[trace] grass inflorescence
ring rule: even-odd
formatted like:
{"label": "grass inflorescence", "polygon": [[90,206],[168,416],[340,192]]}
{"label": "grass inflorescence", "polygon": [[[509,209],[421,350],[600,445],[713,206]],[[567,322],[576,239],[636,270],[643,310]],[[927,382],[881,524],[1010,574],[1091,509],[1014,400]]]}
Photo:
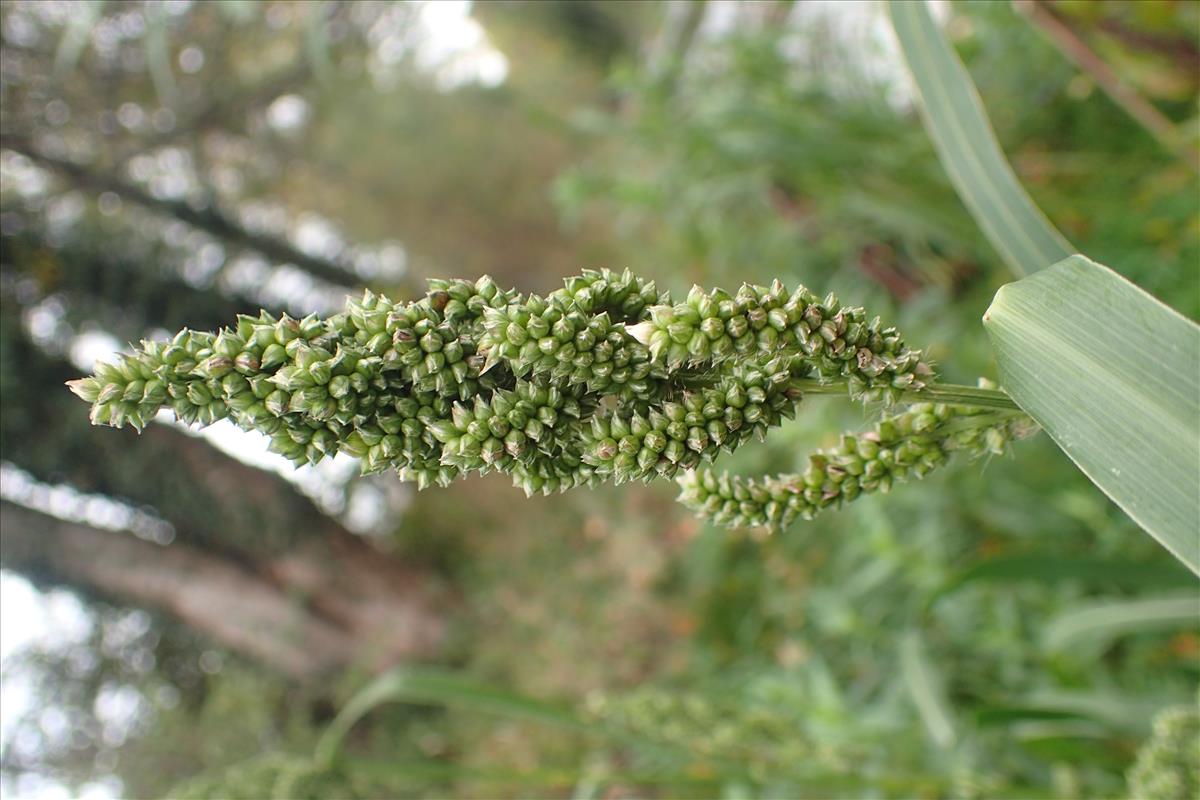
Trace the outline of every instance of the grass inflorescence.
{"label": "grass inflorescence", "polygon": [[[590,270],[545,296],[503,290],[491,280],[432,280],[424,297],[400,303],[369,291],[332,317],[240,316],[235,325],[213,333],[183,330],[168,342],[148,341],[69,386],[91,405],[93,423],[141,429],[163,408],[183,422],[204,425],[223,419],[270,436],[272,450],[299,464],[313,464],[342,451],[361,460],[364,473],[393,469],[419,486],[442,485],[469,473],[506,472],[526,494],[555,492],[599,482],[681,476],[685,502],[722,523],[777,525],[934,468],[954,449],[994,450],[1014,432],[1014,413],[984,414],[963,405],[918,406],[880,423],[875,432],[844,440],[842,451],[814,456],[808,472],[792,481],[746,482],[692,471],[792,417],[806,392],[841,392],[886,406],[936,392],[931,368],[894,329],[829,295],[822,299],[807,289],[744,285],[737,293],[694,288],[680,304],[639,276]],[[1007,401],[999,392],[985,393],[992,403]]]}

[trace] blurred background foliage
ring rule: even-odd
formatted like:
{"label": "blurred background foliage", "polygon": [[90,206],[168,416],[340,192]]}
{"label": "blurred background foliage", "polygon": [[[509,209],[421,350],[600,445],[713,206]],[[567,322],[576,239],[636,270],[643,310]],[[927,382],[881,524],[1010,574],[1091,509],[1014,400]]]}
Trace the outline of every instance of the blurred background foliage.
{"label": "blurred background foliage", "polygon": [[[869,3],[649,3],[27,2],[0,3],[0,302],[0,431],[6,639],[23,630],[24,647],[5,647],[2,781],[6,796],[1101,797],[1128,796],[1125,775],[1162,708],[1195,704],[1200,655],[1196,580],[1122,515],[1043,437],[1019,445],[1013,456],[944,473],[771,537],[705,528],[672,503],[673,486],[605,488],[525,501],[493,477],[417,494],[388,476],[358,480],[352,461],[293,473],[266,456],[263,442],[222,429],[198,437],[164,421],[143,435],[94,428],[60,383],[125,342],[185,326],[215,328],[241,311],[327,312],[364,285],[404,298],[427,276],[492,276],[523,290],[545,290],[584,267],[628,267],[674,289],[780,278],[871,307],[927,349],[950,381],[995,375],[978,317],[1008,275],[957,199],[921,125],[880,9]],[[1149,102],[1191,146],[1199,131],[1200,4],[1170,0],[1062,2],[1023,15],[1006,2],[938,5],[1022,182],[1071,241],[1193,318],[1200,315],[1200,224],[1196,172],[1113,102],[1047,31],[1047,16]],[[783,470],[865,414],[837,400],[815,400],[796,422],[730,460],[745,471]]]}

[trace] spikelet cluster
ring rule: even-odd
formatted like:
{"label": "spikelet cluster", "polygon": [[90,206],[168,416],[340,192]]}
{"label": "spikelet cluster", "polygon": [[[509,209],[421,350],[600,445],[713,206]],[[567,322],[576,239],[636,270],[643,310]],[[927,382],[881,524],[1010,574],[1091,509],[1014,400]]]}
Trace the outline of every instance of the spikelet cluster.
{"label": "spikelet cluster", "polygon": [[[316,463],[341,451],[360,459],[364,473],[392,469],[420,486],[443,485],[467,473],[503,472],[528,493],[548,493],[603,481],[646,480],[688,472],[790,418],[803,396],[798,381],[840,382],[855,396],[888,401],[922,388],[932,371],[894,330],[831,297],[821,299],[802,287],[789,294],[781,285],[744,287],[735,294],[694,289],[681,304],[636,275],[587,270],[544,297],[502,290],[491,280],[430,280],[427,294],[408,303],[367,292],[333,317],[240,316],[235,325],[213,333],[183,330],[168,342],[145,341],[138,350],[97,366],[93,376],[70,382],[73,391],[91,404],[93,423],[141,429],[161,410],[169,409],[181,422],[207,425],[222,419],[269,435],[272,449],[299,465]],[[782,489],[722,482],[695,475],[689,499],[728,520],[781,522],[885,485],[909,471],[923,471],[945,455],[933,436],[901,430],[902,443],[891,446],[892,427],[943,423],[947,410],[935,408],[882,423],[874,443],[864,437],[848,452],[813,462],[820,470],[791,498],[773,497]]]}
{"label": "spikelet cluster", "polygon": [[140,430],[161,408],[169,408],[181,422],[205,425],[228,417],[240,427],[270,435],[271,449],[297,464],[316,463],[340,451],[361,458],[364,472],[395,468],[422,486],[450,481],[461,472],[465,459],[448,455],[431,431],[437,423],[461,418],[461,408],[505,388],[503,375],[484,375],[486,357],[475,349],[484,308],[508,303],[514,298],[486,278],[479,281],[431,281],[426,296],[413,303],[395,303],[369,292],[360,300],[347,302],[346,312],[324,319],[240,315],[235,326],[213,333],[183,330],[169,342],[145,341],[140,349],[109,364],[97,364],[95,376],[70,383],[73,391],[93,404],[92,422],[120,427],[128,424]]}
{"label": "spikelet cluster", "polygon": [[769,287],[745,285],[734,295],[720,289],[706,291],[694,286],[683,303],[652,307],[648,321],[637,326],[634,332],[656,361],[663,360],[670,366],[717,364],[733,359],[788,353],[804,359],[823,379],[848,381],[851,396],[894,403],[904,391],[920,391],[933,373],[916,350],[909,349],[894,327],[884,327],[877,316],[870,320],[862,308],[842,306],[833,294],[821,299],[803,286],[790,293],[777,281]]}
{"label": "spikelet cluster", "polygon": [[568,279],[563,287],[544,298],[534,295],[504,307],[488,309],[484,314],[481,347],[518,377],[533,375],[568,386],[585,386],[591,394],[614,394],[624,398],[652,398],[669,373],[663,366],[653,363],[649,350],[627,332],[625,322],[640,319],[649,306],[670,299],[653,285],[625,273],[619,276],[606,271]]}
{"label": "spikelet cluster", "polygon": [[978,456],[1002,453],[1010,440],[1028,435],[1033,429],[1027,417],[1021,414],[942,404],[920,403],[879,421],[872,430],[858,434],[843,434],[837,446],[810,455],[804,472],[753,479],[701,469],[680,476],[680,502],[701,516],[727,527],[764,526],[779,530],[799,518],[811,519],[822,510],[838,507],[864,494],[890,491],[893,484],[911,478],[921,478],[948,461],[956,453]]}
{"label": "spikelet cluster", "polygon": [[1138,751],[1136,761],[1128,774],[1131,797],[1147,800],[1190,800],[1200,795],[1200,697],[1195,704],[1168,708],[1157,715],[1154,721],[1152,736]]}

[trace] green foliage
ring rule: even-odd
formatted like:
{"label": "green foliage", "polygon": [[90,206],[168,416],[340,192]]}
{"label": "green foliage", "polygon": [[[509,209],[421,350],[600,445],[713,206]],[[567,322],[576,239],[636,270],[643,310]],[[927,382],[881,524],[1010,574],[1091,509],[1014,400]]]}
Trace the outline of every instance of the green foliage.
{"label": "green foliage", "polygon": [[[955,196],[920,125],[896,113],[883,87],[870,80],[849,53],[830,53],[827,32],[818,25],[796,31],[762,30],[705,43],[705,57],[693,59],[668,91],[649,70],[616,72],[612,83],[623,99],[619,112],[593,112],[576,116],[580,129],[598,142],[591,156],[562,175],[555,190],[569,221],[606,220],[612,235],[624,243],[631,268],[645,272],[676,263],[680,279],[704,283],[803,279],[813,285],[885,287],[904,297],[923,284],[951,287],[974,269],[972,262],[981,247],[980,235]],[[837,63],[838,80],[826,79],[831,63]]]}
{"label": "green foliage", "polygon": [[[189,779],[173,789],[170,795],[191,798],[245,797],[311,797],[330,792],[349,797],[369,797],[383,790],[411,795],[414,779],[460,778],[490,793],[510,784],[551,792],[558,783],[574,782],[576,792],[631,781],[708,793],[737,786],[766,786],[771,792],[826,791],[881,785],[897,791],[929,789],[936,781],[918,773],[873,774],[860,760],[893,733],[884,719],[867,720],[852,741],[837,733],[838,716],[846,712],[815,672],[809,681],[782,674],[757,674],[744,681],[714,679],[697,686],[649,686],[617,693],[595,692],[575,709],[488,687],[456,673],[429,669],[398,669],[375,678],[356,693],[327,728],[310,757],[268,753]],[[584,764],[509,770],[445,764],[436,761],[394,762],[385,770],[371,759],[344,751],[350,729],[396,701],[495,716],[507,721],[524,720],[565,733],[585,743],[590,755]]]}
{"label": "green foliage", "polygon": [[1071,255],[1073,248],[1050,223],[1022,188],[999,147],[977,92],[959,58],[935,24],[925,1],[888,4],[891,20],[909,69],[920,92],[925,121],[941,160],[956,189],[993,245],[1017,275],[1029,274]]}
{"label": "green foliage", "polygon": [[[1019,276],[1055,265],[1048,273],[1001,290],[984,319],[997,352],[1005,384],[1093,481],[1194,571],[1200,573],[1200,544],[1194,534],[1200,518],[1200,500],[1193,488],[1200,475],[1200,464],[1195,445],[1200,437],[1196,399],[1200,394],[1200,328],[1103,267],[1076,254],[1024,191],[1000,149],[971,79],[935,23],[924,1],[889,5],[893,25],[922,98],[926,124],[957,190],[992,243]],[[1136,319],[1132,334],[1112,324],[1114,319]],[[1065,297],[1072,301],[1063,314]]]}
{"label": "green foliage", "polygon": [[1194,490],[1200,475],[1200,415],[1196,406],[1200,391],[1200,327],[1111,271],[1082,256],[1073,256],[1027,279],[1001,288],[983,321],[993,343],[1004,384],[1084,472],[1137,522],[1194,571],[1200,574],[1200,542],[1195,534],[1200,517],[1200,498]]}
{"label": "green foliage", "polygon": [[1200,603],[1200,598],[1194,591],[1181,594],[1148,597],[1125,601],[1090,603],[1082,607],[1068,609],[1048,621],[1043,636],[1045,646],[1050,649],[1065,650],[1069,648],[1092,646],[1101,649],[1123,635],[1161,629],[1168,630],[1186,628],[1195,622]]}
{"label": "green foliage", "polygon": [[236,764],[212,774],[196,776],[171,789],[170,796],[188,800],[249,800],[294,798],[298,800],[315,800],[332,796],[355,798],[368,796],[355,791],[354,784],[336,774],[314,772],[305,759],[275,754]]}
{"label": "green foliage", "polygon": [[398,669],[377,677],[356,693],[345,705],[320,738],[314,751],[313,760],[318,767],[329,768],[336,763],[351,728],[365,716],[384,703],[393,702],[426,703],[440,705],[463,706],[471,710],[497,713],[511,717],[519,717],[572,729],[586,728],[586,723],[567,710],[545,703],[478,685],[462,676],[435,670]]}

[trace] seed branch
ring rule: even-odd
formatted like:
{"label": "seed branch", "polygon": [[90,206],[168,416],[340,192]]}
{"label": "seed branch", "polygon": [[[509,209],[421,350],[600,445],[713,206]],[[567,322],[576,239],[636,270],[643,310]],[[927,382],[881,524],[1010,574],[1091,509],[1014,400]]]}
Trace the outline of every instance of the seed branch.
{"label": "seed branch", "polygon": [[992,411],[975,407],[925,403],[912,405],[902,413],[883,418],[872,430],[861,434],[843,434],[837,447],[823,450],[809,456],[805,472],[754,479],[702,470],[693,471],[679,478],[681,503],[718,524],[731,527],[766,526],[775,529],[785,527],[797,518],[811,519],[822,510],[854,500],[861,495],[877,492],[887,493],[895,483],[911,477],[921,478],[960,452],[972,457],[1003,453],[1009,442],[1035,433],[1037,428],[1021,411]]}
{"label": "seed branch", "polygon": [[[935,402],[983,408],[1020,411],[1020,407],[1002,390],[953,384],[932,383],[919,390],[905,391],[900,399],[906,402]],[[807,394],[845,395],[848,391],[848,382],[825,382],[809,379],[796,379],[791,385]]]}

